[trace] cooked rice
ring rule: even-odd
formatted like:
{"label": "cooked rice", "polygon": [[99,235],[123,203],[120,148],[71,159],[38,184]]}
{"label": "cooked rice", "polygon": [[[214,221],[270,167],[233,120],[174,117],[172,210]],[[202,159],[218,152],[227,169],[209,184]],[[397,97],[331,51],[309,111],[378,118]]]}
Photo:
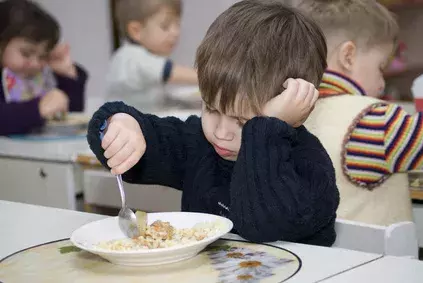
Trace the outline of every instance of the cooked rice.
{"label": "cooked rice", "polygon": [[100,242],[97,246],[103,249],[118,251],[127,251],[151,249],[166,248],[174,246],[183,245],[194,242],[200,241],[206,238],[214,236],[220,231],[218,222],[210,222],[200,223],[191,228],[176,229],[168,222],[163,222],[159,220],[147,226],[145,234],[135,239],[129,239],[129,238],[113,240],[104,242]]}

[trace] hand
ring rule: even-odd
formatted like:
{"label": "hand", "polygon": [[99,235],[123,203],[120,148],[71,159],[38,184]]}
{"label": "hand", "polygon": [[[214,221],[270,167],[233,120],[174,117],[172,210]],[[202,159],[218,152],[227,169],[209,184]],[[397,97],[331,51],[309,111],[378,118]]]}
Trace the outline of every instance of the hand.
{"label": "hand", "polygon": [[49,119],[53,118],[56,114],[63,113],[68,113],[69,100],[67,95],[62,91],[58,89],[53,89],[46,94],[42,97],[39,103],[39,108],[40,116],[45,119]]}
{"label": "hand", "polygon": [[77,78],[77,71],[74,65],[70,55],[70,48],[68,44],[62,43],[59,44],[50,52],[48,61],[49,65],[55,73],[72,78]]}
{"label": "hand", "polygon": [[285,89],[286,90],[266,103],[263,109],[263,115],[270,117],[274,117],[284,121],[294,127],[299,127],[304,123],[313,109],[319,95],[318,91],[313,84],[301,79],[287,79],[284,84]]}
{"label": "hand", "polygon": [[104,155],[108,160],[107,164],[111,169],[111,173],[115,175],[124,173],[138,163],[138,162],[144,154],[146,149],[146,142],[139,124],[132,116],[124,113],[119,113],[112,116],[109,120],[107,129],[102,141],[101,147],[105,150]]}

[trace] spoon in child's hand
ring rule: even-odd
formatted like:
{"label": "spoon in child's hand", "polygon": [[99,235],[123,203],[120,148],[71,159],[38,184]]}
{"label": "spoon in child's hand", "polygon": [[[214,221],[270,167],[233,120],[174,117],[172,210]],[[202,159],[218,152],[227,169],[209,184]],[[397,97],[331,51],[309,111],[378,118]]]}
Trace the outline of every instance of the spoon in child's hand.
{"label": "spoon in child's hand", "polygon": [[131,209],[127,207],[126,203],[125,194],[123,186],[123,182],[120,174],[116,176],[118,184],[121,197],[122,205],[122,207],[118,215],[118,220],[119,226],[121,230],[127,237],[132,238],[138,238],[140,235],[139,226],[138,228],[137,218],[135,214]]}

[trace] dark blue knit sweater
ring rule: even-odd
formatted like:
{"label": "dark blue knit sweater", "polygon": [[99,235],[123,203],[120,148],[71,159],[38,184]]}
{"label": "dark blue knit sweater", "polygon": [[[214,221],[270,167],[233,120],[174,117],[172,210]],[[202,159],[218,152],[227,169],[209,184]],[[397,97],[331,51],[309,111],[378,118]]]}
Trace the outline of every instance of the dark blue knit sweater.
{"label": "dark blue knit sweater", "polygon": [[203,135],[200,118],[193,116],[184,122],[176,118],[160,118],[142,113],[120,102],[106,103],[94,115],[89,124],[88,141],[92,150],[104,166],[108,168],[99,136],[100,129],[105,120],[115,113],[123,112],[131,115],[139,122],[147,144],[147,149],[140,162],[122,176],[126,182],[142,184],[158,184],[168,186],[183,191],[182,206],[183,211],[211,213],[227,217],[233,221],[235,232],[252,242],[268,242],[280,240],[327,246],[332,245],[336,237],[334,226],[339,199],[334,170],[330,158],[317,138],[302,127],[295,129],[284,122],[275,118],[255,117],[243,126],[241,148],[236,162],[223,160],[214,150]]}

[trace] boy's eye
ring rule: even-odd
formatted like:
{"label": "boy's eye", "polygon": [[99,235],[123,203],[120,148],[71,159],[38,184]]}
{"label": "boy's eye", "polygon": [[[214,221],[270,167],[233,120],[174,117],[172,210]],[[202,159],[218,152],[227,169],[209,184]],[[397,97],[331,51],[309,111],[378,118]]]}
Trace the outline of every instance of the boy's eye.
{"label": "boy's eye", "polygon": [[246,121],[242,119],[237,119],[237,124],[241,127],[243,127],[245,125]]}
{"label": "boy's eye", "polygon": [[168,23],[164,23],[160,24],[161,29],[166,30],[168,30],[170,26],[170,24]]}
{"label": "boy's eye", "polygon": [[210,108],[210,107],[206,105],[205,109],[206,107],[206,111],[208,111],[210,113],[215,113],[218,111],[216,109]]}

